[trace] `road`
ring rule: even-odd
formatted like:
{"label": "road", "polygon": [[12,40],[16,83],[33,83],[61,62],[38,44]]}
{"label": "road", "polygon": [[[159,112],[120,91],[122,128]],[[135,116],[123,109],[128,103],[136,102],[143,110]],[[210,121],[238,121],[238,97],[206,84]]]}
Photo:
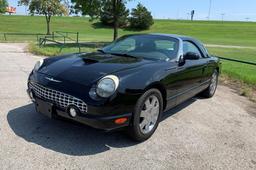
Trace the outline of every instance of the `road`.
{"label": "road", "polygon": [[0,169],[113,169],[203,169],[201,170],[210,169],[256,169],[256,106],[245,98],[238,95],[230,88],[223,86],[219,86],[216,95],[210,99],[194,98],[188,101],[176,108],[166,113],[156,132],[152,138],[143,143],[136,143],[131,141],[121,132],[107,133],[90,128],[86,126],[65,121],[51,120],[35,112],[34,108],[26,94],[26,80],[36,61],[41,58],[25,52],[25,44],[0,44],[0,152]]}

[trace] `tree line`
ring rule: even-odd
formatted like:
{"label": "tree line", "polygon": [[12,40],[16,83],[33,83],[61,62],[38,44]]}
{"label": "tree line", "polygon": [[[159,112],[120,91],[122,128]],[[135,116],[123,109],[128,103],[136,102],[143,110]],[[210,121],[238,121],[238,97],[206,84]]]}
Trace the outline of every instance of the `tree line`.
{"label": "tree line", "polygon": [[[128,28],[132,29],[141,30],[149,29],[154,23],[154,21],[150,11],[146,7],[139,3],[136,8],[132,8],[131,12],[127,9],[126,5],[129,0],[71,0],[71,5],[69,0],[19,0],[19,5],[28,6],[28,10],[31,15],[44,15],[46,19],[47,30],[47,34],[51,34],[50,28],[51,18],[56,15],[60,16],[63,15],[76,14],[80,14],[84,16],[89,16],[91,21],[95,20],[99,20],[103,25],[111,26],[113,29],[113,38],[115,41],[118,36],[118,28]],[[2,2],[7,0],[0,0]]]}

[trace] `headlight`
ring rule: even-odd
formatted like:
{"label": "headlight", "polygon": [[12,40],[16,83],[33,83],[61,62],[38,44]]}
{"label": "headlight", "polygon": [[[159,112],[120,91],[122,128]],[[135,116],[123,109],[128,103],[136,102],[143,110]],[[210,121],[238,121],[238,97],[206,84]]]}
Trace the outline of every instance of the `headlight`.
{"label": "headlight", "polygon": [[115,92],[118,87],[119,83],[119,79],[118,77],[113,75],[108,75],[110,76],[106,76],[101,79],[98,83],[96,88],[96,92],[98,96],[105,98],[107,98],[114,94]]}
{"label": "headlight", "polygon": [[36,63],[34,67],[34,71],[38,71],[41,66],[43,65],[44,61],[42,58],[41,60]]}

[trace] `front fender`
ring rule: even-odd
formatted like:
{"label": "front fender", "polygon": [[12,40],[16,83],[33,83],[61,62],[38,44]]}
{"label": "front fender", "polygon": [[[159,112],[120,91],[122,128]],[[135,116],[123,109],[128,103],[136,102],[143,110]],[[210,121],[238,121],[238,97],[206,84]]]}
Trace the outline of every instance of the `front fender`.
{"label": "front fender", "polygon": [[164,83],[163,85],[162,81],[167,75],[167,71],[170,66],[170,63],[166,62],[157,62],[155,63],[146,65],[146,66],[129,70],[124,71],[118,73],[120,80],[119,92],[125,94],[135,94],[133,95],[143,94],[149,87],[153,87],[155,85],[160,85],[164,88],[165,88]]}

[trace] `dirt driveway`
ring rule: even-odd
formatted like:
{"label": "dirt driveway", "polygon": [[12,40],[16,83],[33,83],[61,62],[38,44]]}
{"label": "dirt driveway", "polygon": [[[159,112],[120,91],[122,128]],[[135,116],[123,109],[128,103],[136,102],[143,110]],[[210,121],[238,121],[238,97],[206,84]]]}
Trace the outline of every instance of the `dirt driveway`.
{"label": "dirt driveway", "polygon": [[27,96],[25,91],[27,78],[36,61],[40,58],[24,52],[25,44],[0,44],[0,163],[0,169],[119,169],[225,169],[256,169],[256,109],[253,104],[245,98],[237,95],[234,91],[227,87],[223,86],[219,86],[217,93],[212,99],[204,99],[194,98],[165,114],[165,116],[154,136],[149,140],[143,143],[138,144],[131,141],[126,136],[121,133],[107,133],[100,131],[81,125],[63,121],[51,120],[35,112],[34,108]]}

